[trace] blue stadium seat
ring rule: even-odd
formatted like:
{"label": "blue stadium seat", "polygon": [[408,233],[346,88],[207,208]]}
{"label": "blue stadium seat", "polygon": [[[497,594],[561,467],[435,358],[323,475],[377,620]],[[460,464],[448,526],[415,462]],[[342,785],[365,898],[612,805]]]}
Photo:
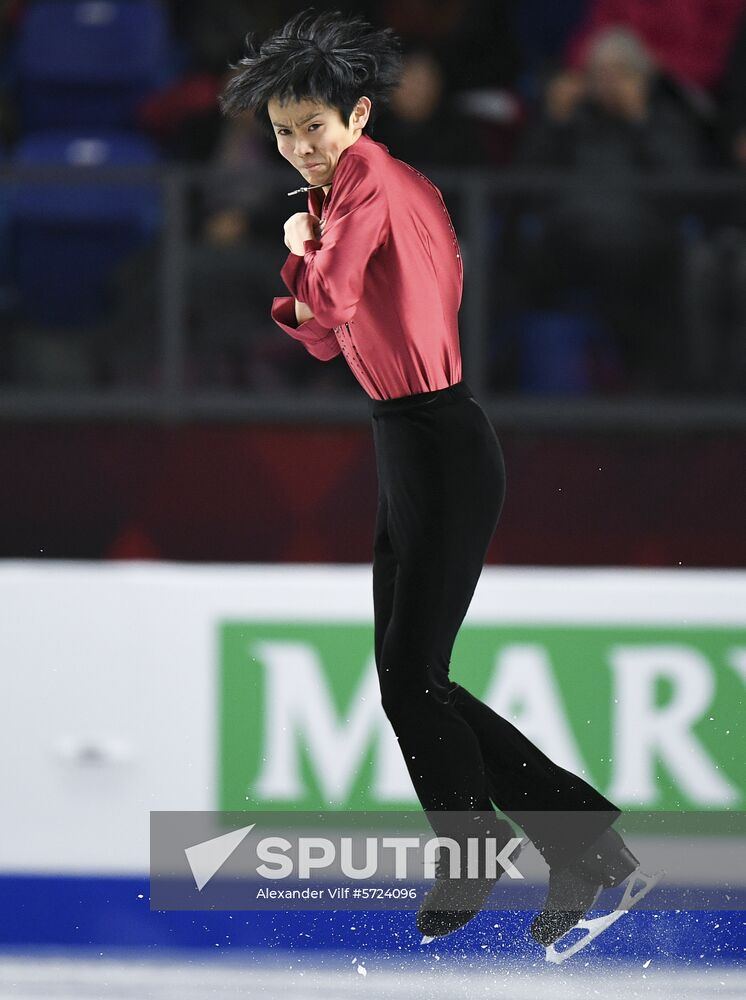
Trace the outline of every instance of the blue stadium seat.
{"label": "blue stadium seat", "polygon": [[[102,317],[110,303],[110,280],[116,265],[154,235],[160,224],[160,200],[158,188],[147,182],[131,185],[108,183],[92,184],[30,181],[18,185],[11,200],[13,273],[23,318],[50,326],[94,323]],[[114,133],[91,134],[59,132],[29,136],[16,147],[13,159],[17,165],[148,166],[158,161],[153,145],[141,137]]]}
{"label": "blue stadium seat", "polygon": [[598,322],[587,312],[557,311],[530,311],[519,316],[520,388],[523,392],[541,394],[584,395],[594,391],[592,357],[594,347],[605,347],[605,332]]}
{"label": "blue stadium seat", "polygon": [[132,126],[134,110],[143,97],[165,81],[170,67],[171,47],[167,20],[160,3],[150,0],[40,0],[30,4],[21,24],[18,43],[18,70],[22,127],[27,132],[51,128],[126,128]]}

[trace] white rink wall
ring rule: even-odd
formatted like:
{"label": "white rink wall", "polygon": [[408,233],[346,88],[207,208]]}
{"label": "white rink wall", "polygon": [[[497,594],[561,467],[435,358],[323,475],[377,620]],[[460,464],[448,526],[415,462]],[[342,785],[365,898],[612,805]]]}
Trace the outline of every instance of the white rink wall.
{"label": "white rink wall", "polygon": [[[5,562],[0,563],[0,651],[4,696],[0,701],[0,788],[5,814],[0,872],[144,874],[149,867],[149,811],[218,809],[220,627],[223,622],[357,624],[373,630],[370,566],[225,566],[146,563]],[[664,674],[673,691],[667,715],[625,677],[645,675],[649,687],[660,678],[640,651],[618,650],[611,665],[624,696],[612,717],[620,762],[611,777],[614,793],[644,804],[656,756],[666,760],[693,807],[742,809],[744,792],[738,779],[724,770],[695,730],[716,695],[721,672],[741,693],[746,676],[746,572],[530,569],[487,567],[483,574],[464,626],[557,626],[724,630],[724,660],[715,671],[704,653],[667,638]],[[524,644],[504,651],[490,690],[495,698],[529,701],[524,716],[528,728],[556,741],[553,750],[573,755],[558,695],[542,665],[542,652],[529,655]],[[388,745],[387,787],[408,795],[404,767]],[[636,726],[646,733],[648,760],[635,759],[632,745]],[[737,759],[745,741],[741,726],[727,750]],[[529,689],[519,690],[521,676],[535,679]],[[271,736],[276,753],[283,744],[280,732]],[[743,718],[743,700],[732,708]]]}

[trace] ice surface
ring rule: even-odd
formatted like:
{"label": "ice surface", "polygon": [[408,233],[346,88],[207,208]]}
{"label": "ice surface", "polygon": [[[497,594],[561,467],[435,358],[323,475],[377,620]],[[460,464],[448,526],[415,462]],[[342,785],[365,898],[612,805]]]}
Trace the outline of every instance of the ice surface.
{"label": "ice surface", "polygon": [[77,958],[66,955],[0,955],[0,1000],[171,1000],[254,1000],[348,1000],[357,996],[369,1000],[434,1000],[458,998],[500,1000],[576,1000],[635,1000],[654,997],[658,1000],[699,1000],[706,996],[717,996],[721,1000],[742,1000],[746,995],[746,969],[732,966],[677,967],[653,961],[586,965],[547,966],[543,959],[533,962],[512,958],[491,964],[475,961],[472,956],[429,956],[401,959],[390,955],[366,956],[364,976],[360,964],[338,954],[283,955],[269,961],[246,954],[242,961],[206,958],[203,953],[186,952],[157,960],[136,955],[125,958]]}

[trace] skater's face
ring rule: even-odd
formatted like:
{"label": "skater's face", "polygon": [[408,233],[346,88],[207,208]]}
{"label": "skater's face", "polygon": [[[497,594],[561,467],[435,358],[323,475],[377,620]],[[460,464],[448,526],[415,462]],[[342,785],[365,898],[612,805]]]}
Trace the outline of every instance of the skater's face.
{"label": "skater's face", "polygon": [[367,97],[361,97],[347,122],[343,121],[339,110],[316,100],[308,99],[281,104],[273,97],[268,103],[268,113],[275,135],[280,154],[296,168],[309,185],[330,185],[341,153],[359,138],[370,114],[371,102]]}

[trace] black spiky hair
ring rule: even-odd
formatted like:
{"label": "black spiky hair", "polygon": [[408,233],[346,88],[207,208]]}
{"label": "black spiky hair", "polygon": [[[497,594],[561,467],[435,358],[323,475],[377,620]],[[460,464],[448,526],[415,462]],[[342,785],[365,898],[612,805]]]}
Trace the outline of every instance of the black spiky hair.
{"label": "black spiky hair", "polygon": [[[273,98],[282,103],[312,99],[338,110],[345,126],[361,95],[369,97],[374,107],[385,102],[399,80],[401,72],[401,42],[390,28],[377,29],[361,17],[343,14],[338,11],[317,13],[314,8],[309,8],[293,16],[283,27],[258,45],[252,32],[245,39],[247,53],[232,69],[240,70],[230,80],[219,99],[220,110],[226,117],[234,117],[245,111],[251,111],[265,130],[274,134],[266,112],[268,101]],[[367,123],[373,119],[373,109]]]}

